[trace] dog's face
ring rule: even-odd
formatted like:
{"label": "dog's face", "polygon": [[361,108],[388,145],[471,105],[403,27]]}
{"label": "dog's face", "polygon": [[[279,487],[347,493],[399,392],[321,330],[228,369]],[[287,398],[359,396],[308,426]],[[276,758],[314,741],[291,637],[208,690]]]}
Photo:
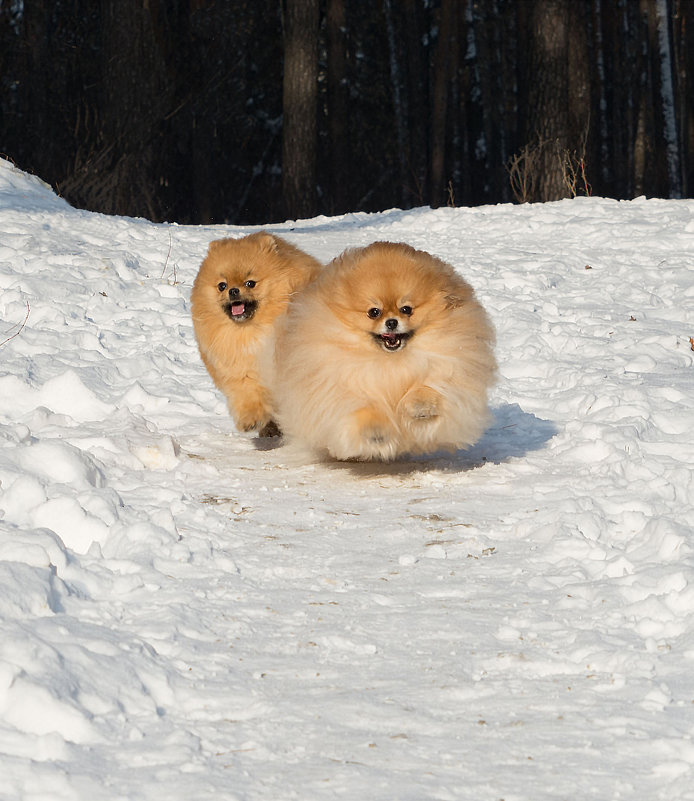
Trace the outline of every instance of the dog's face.
{"label": "dog's face", "polygon": [[342,259],[341,276],[336,288],[336,307],[340,318],[348,327],[362,331],[370,344],[386,353],[396,353],[402,351],[424,331],[437,325],[444,326],[448,311],[464,301],[453,294],[457,288],[451,286],[447,274],[441,271],[439,262],[430,256],[403,245],[387,243],[376,243],[359,251],[348,252]]}
{"label": "dog's face", "polygon": [[243,323],[253,318],[259,303],[254,292],[257,283],[256,279],[243,276],[249,270],[237,271],[239,270],[229,271],[224,270],[217,285],[217,289],[220,294],[219,298],[222,310],[234,323]]}
{"label": "dog's face", "polygon": [[207,256],[200,269],[194,289],[196,300],[202,301],[209,312],[219,311],[219,319],[231,321],[234,325],[245,326],[254,320],[260,320],[276,313],[276,306],[285,303],[288,295],[286,269],[279,268],[274,238],[267,233],[235,240],[230,238],[211,242]]}
{"label": "dog's face", "polygon": [[404,347],[416,331],[412,317],[415,310],[414,300],[409,299],[410,293],[404,293],[402,297],[381,295],[380,297],[372,294],[374,306],[369,304],[366,314],[370,322],[370,333],[374,342],[388,352],[394,352]]}

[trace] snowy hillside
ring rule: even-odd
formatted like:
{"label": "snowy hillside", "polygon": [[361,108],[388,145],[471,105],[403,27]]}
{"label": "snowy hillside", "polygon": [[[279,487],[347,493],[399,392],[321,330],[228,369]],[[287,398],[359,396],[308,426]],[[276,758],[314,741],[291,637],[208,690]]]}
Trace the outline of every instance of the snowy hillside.
{"label": "snowy hillside", "polygon": [[497,327],[500,380],[492,395],[494,425],[471,451],[382,465],[321,464],[288,447],[261,447],[253,436],[236,432],[197,355],[189,314],[189,289],[210,240],[252,229],[160,225],[73,210],[38,180],[0,160],[0,797],[12,801],[367,801],[581,801],[694,799],[694,350],[694,201],[580,199],[545,205],[402,211],[316,219],[269,227],[322,260],[377,239],[404,241],[451,261],[474,287]]}

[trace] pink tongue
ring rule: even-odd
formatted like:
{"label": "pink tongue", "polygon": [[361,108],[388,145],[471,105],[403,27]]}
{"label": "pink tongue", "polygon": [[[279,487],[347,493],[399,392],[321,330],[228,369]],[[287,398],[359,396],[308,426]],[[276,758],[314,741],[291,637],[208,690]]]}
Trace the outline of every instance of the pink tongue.
{"label": "pink tongue", "polygon": [[238,316],[243,314],[245,310],[245,303],[233,303],[231,307],[232,315]]}

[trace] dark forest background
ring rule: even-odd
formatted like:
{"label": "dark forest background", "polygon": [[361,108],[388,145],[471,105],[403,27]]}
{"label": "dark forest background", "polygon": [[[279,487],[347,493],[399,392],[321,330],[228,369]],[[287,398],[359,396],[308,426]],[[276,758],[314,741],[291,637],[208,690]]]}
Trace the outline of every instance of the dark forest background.
{"label": "dark forest background", "polygon": [[262,223],[307,216],[389,208],[551,200],[574,195],[687,197],[694,189],[694,0],[24,0],[0,0],[0,153],[52,184],[72,205],[97,211],[185,223]]}

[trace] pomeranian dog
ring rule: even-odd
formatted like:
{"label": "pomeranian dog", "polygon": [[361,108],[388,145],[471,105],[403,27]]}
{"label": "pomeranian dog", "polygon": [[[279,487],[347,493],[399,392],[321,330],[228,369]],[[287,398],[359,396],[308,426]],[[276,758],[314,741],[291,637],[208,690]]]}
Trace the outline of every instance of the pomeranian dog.
{"label": "pomeranian dog", "polygon": [[277,336],[272,379],[278,423],[288,438],[340,460],[394,460],[397,456],[469,447],[481,436],[489,420],[487,393],[496,376],[493,326],[471,288],[448,263],[404,244],[377,242],[363,248],[350,249],[325,267],[318,279],[293,300]]}
{"label": "pomeranian dog", "polygon": [[222,239],[211,242],[194,283],[191,295],[192,316],[195,334],[202,360],[214,382],[226,397],[229,410],[238,429],[244,431],[258,430],[261,436],[273,436],[280,433],[272,416],[269,390],[259,376],[258,361],[264,348],[273,346],[275,328],[288,306],[291,296],[315,278],[323,266],[318,261],[278,236],[263,231],[237,239]]}

